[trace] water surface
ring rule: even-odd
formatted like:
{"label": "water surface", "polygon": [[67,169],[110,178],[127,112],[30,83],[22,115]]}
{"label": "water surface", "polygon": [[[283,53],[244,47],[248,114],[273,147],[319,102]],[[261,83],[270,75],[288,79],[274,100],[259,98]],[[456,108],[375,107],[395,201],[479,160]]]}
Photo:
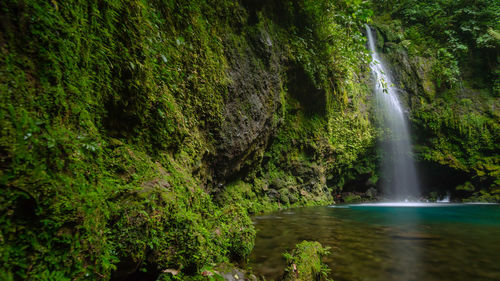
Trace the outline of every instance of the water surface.
{"label": "water surface", "polygon": [[249,261],[255,271],[270,280],[279,280],[286,264],[281,253],[293,250],[294,245],[303,240],[315,240],[331,248],[331,254],[324,259],[332,271],[330,277],[337,281],[348,280],[468,280],[500,280],[500,205],[459,204],[403,205],[373,205],[367,204],[330,207],[301,208],[254,217],[257,232],[256,244]]}

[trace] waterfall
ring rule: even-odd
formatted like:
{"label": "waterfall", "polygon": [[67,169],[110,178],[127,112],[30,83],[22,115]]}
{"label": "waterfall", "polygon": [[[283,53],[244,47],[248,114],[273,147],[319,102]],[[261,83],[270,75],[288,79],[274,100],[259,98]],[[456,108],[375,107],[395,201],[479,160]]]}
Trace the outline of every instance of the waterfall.
{"label": "waterfall", "polygon": [[382,184],[383,191],[386,196],[392,199],[403,200],[418,198],[420,194],[416,170],[412,155],[412,151],[408,126],[403,109],[398,99],[397,93],[398,89],[394,86],[391,78],[386,66],[380,58],[376,50],[374,37],[371,29],[367,24],[366,29],[368,40],[368,45],[371,53],[372,61],[370,67],[375,80],[375,85],[374,90],[377,103],[376,110],[386,135],[381,142],[382,158],[382,173],[383,177]]}

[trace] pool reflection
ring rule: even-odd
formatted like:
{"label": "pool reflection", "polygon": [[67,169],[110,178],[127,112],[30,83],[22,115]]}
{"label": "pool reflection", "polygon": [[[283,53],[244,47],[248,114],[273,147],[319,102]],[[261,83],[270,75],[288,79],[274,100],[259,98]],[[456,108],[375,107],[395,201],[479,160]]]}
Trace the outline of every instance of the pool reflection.
{"label": "pool reflection", "polygon": [[335,208],[321,207],[297,209],[253,218],[258,231],[255,248],[250,258],[250,264],[256,272],[263,275],[269,280],[279,280],[283,272],[285,262],[282,256],[283,252],[292,250],[296,244],[303,240],[315,240],[331,248],[331,254],[324,259],[332,270],[330,275],[335,281],[351,280],[500,280],[500,265],[496,262],[500,257],[500,209],[498,205],[484,206],[459,206],[423,207],[407,208],[403,207],[355,206],[344,208]]}

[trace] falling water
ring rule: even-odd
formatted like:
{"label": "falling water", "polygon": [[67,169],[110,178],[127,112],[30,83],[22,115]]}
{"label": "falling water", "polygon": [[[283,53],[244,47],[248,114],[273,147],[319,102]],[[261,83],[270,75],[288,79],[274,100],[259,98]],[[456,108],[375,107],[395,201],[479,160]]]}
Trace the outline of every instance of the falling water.
{"label": "falling water", "polygon": [[383,188],[386,196],[398,200],[405,200],[416,198],[420,195],[415,166],[413,159],[408,127],[403,110],[398,99],[397,93],[397,89],[393,84],[390,75],[376,51],[374,37],[370,27],[366,26],[369,48],[371,52],[372,60],[370,67],[376,81],[374,90],[378,106],[377,111],[387,133],[386,139],[382,143],[382,150],[383,154],[382,159]]}

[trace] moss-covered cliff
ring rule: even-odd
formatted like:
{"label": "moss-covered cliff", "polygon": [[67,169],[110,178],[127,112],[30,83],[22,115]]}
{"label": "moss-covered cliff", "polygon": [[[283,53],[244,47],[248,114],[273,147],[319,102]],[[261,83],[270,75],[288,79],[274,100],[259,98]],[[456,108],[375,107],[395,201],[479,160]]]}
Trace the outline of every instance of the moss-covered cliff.
{"label": "moss-covered cliff", "polygon": [[130,1],[7,1],[0,3],[0,166],[0,278],[4,280],[109,280],[140,279],[159,275],[164,279],[194,276],[213,264],[244,259],[252,249],[254,232],[248,213],[284,206],[333,202],[333,194],[358,175],[375,176],[375,164],[363,156],[372,155],[373,129],[368,117],[368,89],[362,81],[367,60],[361,28],[369,13],[360,1],[211,1],[138,0]]}

